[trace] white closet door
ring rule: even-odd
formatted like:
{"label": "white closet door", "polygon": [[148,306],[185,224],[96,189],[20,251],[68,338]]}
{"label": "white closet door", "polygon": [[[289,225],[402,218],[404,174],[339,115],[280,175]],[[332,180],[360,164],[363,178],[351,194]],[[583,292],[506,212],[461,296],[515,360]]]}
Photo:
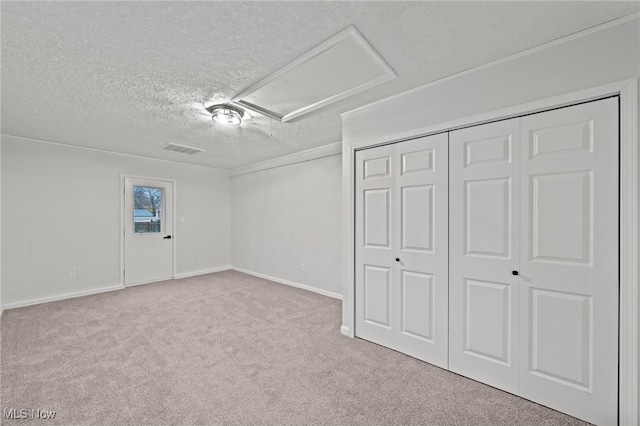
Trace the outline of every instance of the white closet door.
{"label": "white closet door", "polygon": [[517,394],[519,353],[518,334],[518,308],[519,298],[518,277],[512,273],[518,270],[519,230],[520,205],[518,196],[519,188],[519,156],[520,148],[518,118],[450,132],[450,139],[450,308],[449,370]]}
{"label": "white closet door", "polygon": [[445,133],[397,144],[395,153],[396,171],[396,218],[394,231],[398,261],[394,270],[394,286],[392,292],[395,303],[393,311],[394,322],[398,328],[395,348],[399,351],[447,369],[448,337],[448,217],[447,213],[448,195],[448,162],[447,147],[448,137]]}
{"label": "white closet door", "polygon": [[355,271],[356,293],[356,335],[442,367],[447,368],[448,309],[447,302],[447,196],[448,162],[446,133],[410,141],[356,152],[356,254]]}
{"label": "white closet door", "polygon": [[356,261],[355,265],[356,299],[356,335],[387,347],[394,347],[395,339],[392,320],[392,269],[395,264],[395,237],[392,233],[395,221],[395,180],[394,145],[380,147],[356,152]]}
{"label": "white closet door", "polygon": [[618,323],[618,113],[617,97],[521,118],[521,136],[523,143],[521,158],[522,182],[521,209],[523,214],[521,233],[521,302],[520,307],[521,363],[521,396],[594,423],[611,425],[617,423]]}

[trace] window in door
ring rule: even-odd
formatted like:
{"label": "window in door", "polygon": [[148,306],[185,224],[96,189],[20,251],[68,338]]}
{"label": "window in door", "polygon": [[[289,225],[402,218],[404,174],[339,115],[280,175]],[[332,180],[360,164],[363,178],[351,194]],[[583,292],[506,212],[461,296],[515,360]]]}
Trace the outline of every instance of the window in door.
{"label": "window in door", "polygon": [[134,186],[133,196],[134,200],[133,204],[134,208],[134,234],[162,233],[162,222],[161,217],[163,202],[163,189],[161,188],[142,186]]}

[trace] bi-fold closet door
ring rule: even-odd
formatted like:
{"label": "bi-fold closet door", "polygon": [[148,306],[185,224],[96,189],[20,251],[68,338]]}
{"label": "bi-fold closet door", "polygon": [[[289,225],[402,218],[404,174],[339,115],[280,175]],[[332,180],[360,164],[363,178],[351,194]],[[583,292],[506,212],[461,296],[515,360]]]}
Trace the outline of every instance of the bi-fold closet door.
{"label": "bi-fold closet door", "polygon": [[610,98],[356,152],[356,233],[355,237],[356,335],[596,424],[617,424],[619,207],[618,160],[618,99]]}
{"label": "bi-fold closet door", "polygon": [[618,149],[618,99],[611,98],[450,132],[450,325],[449,368],[453,371],[597,424],[617,424],[618,320]]}
{"label": "bi-fold closet door", "polygon": [[442,367],[447,368],[448,310],[448,237],[447,232],[448,174],[447,133],[356,152],[356,220],[359,224],[356,228],[356,336],[394,349]]}

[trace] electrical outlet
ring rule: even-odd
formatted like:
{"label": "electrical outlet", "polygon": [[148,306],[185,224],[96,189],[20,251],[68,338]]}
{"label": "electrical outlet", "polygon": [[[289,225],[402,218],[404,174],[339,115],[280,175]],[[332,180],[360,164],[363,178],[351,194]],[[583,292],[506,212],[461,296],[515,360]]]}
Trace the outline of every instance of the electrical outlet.
{"label": "electrical outlet", "polygon": [[301,272],[302,271],[306,271],[306,267],[304,263],[302,263],[300,267]]}
{"label": "electrical outlet", "polygon": [[198,254],[198,260],[203,260],[203,254]]}
{"label": "electrical outlet", "polygon": [[76,276],[76,269],[74,266],[73,268],[69,268],[68,272],[70,277],[72,277]]}

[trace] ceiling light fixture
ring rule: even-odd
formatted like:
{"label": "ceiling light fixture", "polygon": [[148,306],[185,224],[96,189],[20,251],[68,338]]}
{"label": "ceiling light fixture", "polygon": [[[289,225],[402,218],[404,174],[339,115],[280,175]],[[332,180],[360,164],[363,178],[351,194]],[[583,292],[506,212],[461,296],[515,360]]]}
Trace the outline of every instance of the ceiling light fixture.
{"label": "ceiling light fixture", "polygon": [[243,117],[244,113],[243,109],[229,104],[216,104],[205,108],[212,114],[212,119],[217,123],[225,125],[240,125]]}

